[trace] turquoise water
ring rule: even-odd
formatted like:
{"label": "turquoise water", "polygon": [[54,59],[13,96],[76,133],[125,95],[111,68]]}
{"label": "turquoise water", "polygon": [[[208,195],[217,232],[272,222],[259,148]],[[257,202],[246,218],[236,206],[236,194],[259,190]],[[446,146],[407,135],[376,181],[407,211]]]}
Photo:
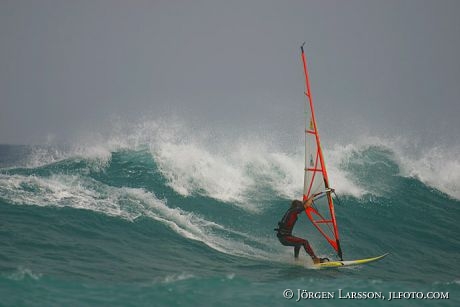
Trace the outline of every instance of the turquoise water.
{"label": "turquoise water", "polygon": [[[460,290],[459,237],[460,201],[431,182],[402,172],[403,165],[391,149],[380,146],[365,146],[353,149],[341,158],[332,157],[334,152],[325,153],[330,161],[330,178],[346,178],[337,185],[340,199],[336,211],[345,259],[354,259],[390,253],[384,260],[369,265],[342,269],[316,270],[309,268],[309,261],[302,250],[300,262],[293,262],[292,250],[279,244],[273,230],[292,198],[300,195],[302,175],[301,156],[279,153],[266,157],[248,157],[243,149],[238,157],[230,157],[189,144],[158,145],[106,149],[90,153],[66,148],[1,145],[0,150],[0,240],[0,296],[2,306],[290,306],[310,304],[324,306],[354,306],[358,305],[387,306],[460,306]],[[331,257],[332,253],[313,229],[305,217],[301,217],[295,230],[298,235],[308,238],[319,254]],[[386,300],[392,292],[404,291],[448,293],[448,300],[404,299]],[[363,300],[338,298],[340,288],[343,296],[352,292],[381,292],[385,299]],[[334,299],[307,298],[296,302],[299,290],[331,292]],[[294,297],[290,300],[282,297],[286,289],[293,289]]]}

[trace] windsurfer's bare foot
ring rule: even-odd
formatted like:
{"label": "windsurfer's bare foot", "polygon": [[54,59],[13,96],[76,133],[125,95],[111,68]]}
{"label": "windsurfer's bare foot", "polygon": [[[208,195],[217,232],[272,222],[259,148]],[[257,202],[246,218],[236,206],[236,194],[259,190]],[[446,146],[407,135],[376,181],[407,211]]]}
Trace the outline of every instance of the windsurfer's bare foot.
{"label": "windsurfer's bare foot", "polygon": [[314,257],[316,258],[311,258],[313,259],[313,263],[316,264],[327,262],[331,261],[327,258],[322,258]]}

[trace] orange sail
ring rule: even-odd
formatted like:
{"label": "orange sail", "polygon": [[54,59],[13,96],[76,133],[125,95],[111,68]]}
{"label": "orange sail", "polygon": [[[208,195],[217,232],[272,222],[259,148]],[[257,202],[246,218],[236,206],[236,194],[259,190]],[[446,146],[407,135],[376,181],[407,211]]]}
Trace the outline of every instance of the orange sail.
{"label": "orange sail", "polygon": [[305,165],[304,184],[303,199],[305,200],[312,196],[316,196],[312,206],[306,209],[306,214],[313,224],[337,253],[337,254],[342,261],[342,253],[339,240],[339,236],[334,209],[333,199],[331,194],[333,191],[330,187],[325,163],[321,147],[315,116],[309,81],[306,57],[304,51],[303,44],[301,47],[301,55],[305,77],[306,90],[305,94],[308,98],[305,103],[306,126],[305,131]]}

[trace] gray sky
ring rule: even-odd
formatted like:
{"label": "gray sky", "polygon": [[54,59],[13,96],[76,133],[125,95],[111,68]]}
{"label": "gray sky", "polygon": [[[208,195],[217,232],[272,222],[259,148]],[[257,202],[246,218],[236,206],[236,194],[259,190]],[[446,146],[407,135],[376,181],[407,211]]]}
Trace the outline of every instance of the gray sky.
{"label": "gray sky", "polygon": [[242,133],[248,129],[264,129],[268,131],[287,132],[303,124],[303,79],[299,51],[300,44],[306,40],[313,96],[320,128],[323,134],[340,137],[365,131],[382,135],[402,134],[434,137],[441,142],[458,142],[460,106],[460,1],[407,1],[276,1],[272,0],[242,1],[140,1],[0,0],[0,143],[40,143],[46,140],[47,135],[54,135],[60,140],[89,131],[103,129],[115,115],[126,121],[175,115],[195,125],[225,128],[237,127],[234,133]]}

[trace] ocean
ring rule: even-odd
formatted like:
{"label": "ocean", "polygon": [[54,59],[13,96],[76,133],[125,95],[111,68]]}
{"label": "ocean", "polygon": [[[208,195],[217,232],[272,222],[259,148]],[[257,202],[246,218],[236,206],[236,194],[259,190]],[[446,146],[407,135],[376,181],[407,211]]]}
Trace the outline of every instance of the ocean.
{"label": "ocean", "polygon": [[[295,152],[284,151],[268,142],[234,141],[231,146],[218,146],[212,142],[167,135],[158,130],[156,134],[134,140],[113,138],[94,144],[0,145],[0,306],[298,306],[303,305],[324,306],[460,306],[460,226],[460,188],[458,156],[445,154],[439,149],[425,150],[423,154],[405,155],[391,142],[373,140],[356,144],[332,144],[324,149],[330,180],[339,197],[335,206],[344,259],[358,259],[390,253],[385,259],[371,264],[347,268],[319,270],[311,268],[311,262],[302,249],[299,261],[293,261],[293,248],[281,246],[273,230],[293,199],[301,198],[303,183],[302,143]],[[319,256],[334,258],[334,253],[312,227],[306,216],[301,216],[293,233],[308,239]]]}

